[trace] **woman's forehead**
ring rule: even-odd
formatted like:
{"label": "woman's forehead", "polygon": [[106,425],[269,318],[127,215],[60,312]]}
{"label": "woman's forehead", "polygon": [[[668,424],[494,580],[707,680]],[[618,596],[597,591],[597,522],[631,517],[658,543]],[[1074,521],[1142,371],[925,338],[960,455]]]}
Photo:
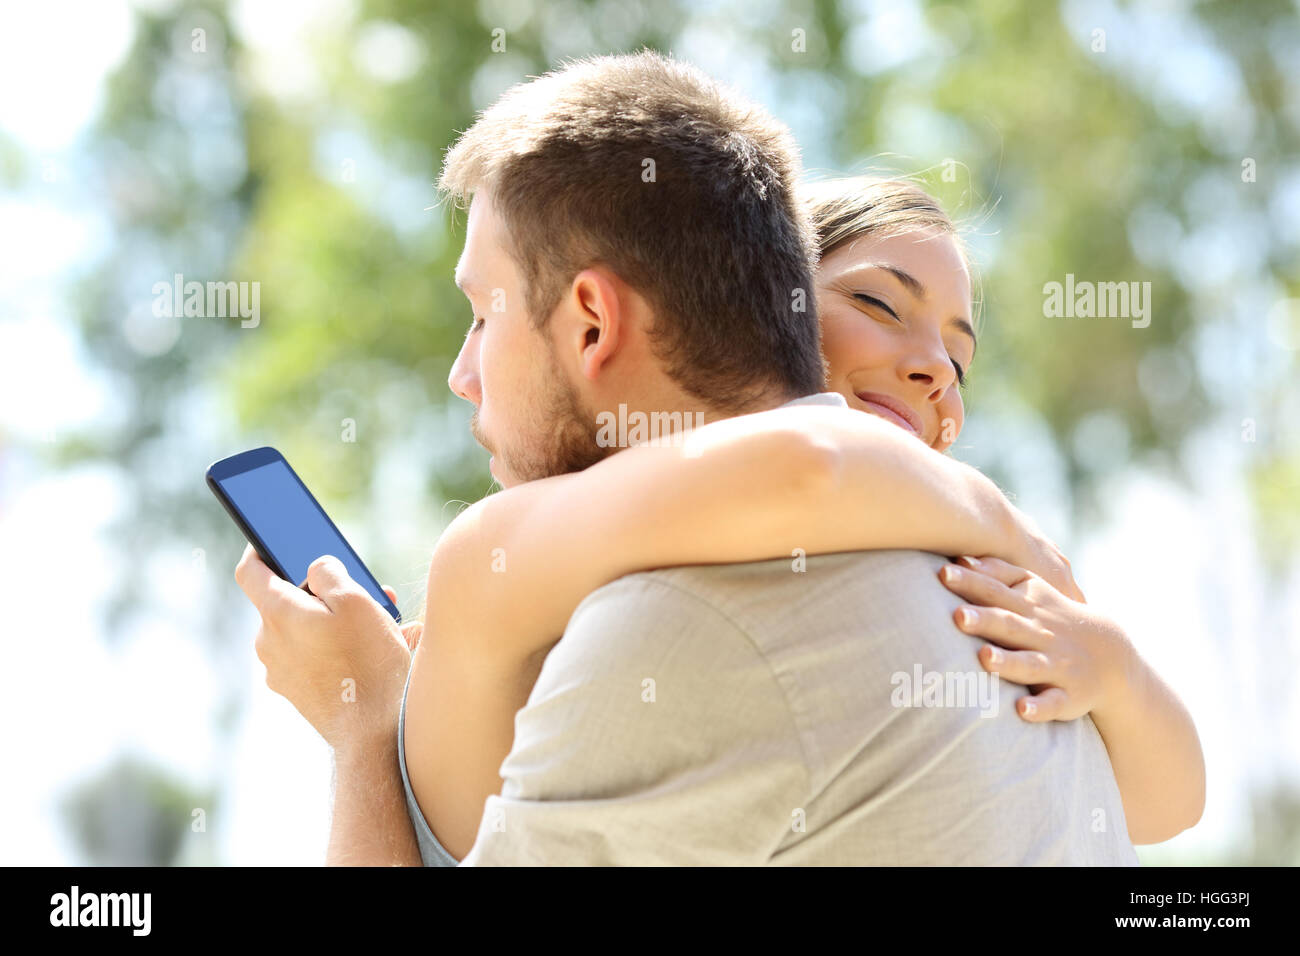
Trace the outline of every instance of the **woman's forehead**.
{"label": "woman's forehead", "polygon": [[970,298],[969,268],[955,238],[949,233],[932,229],[924,229],[884,237],[862,236],[844,243],[821,261],[818,278],[825,282],[875,270],[888,273],[920,298],[927,299],[931,296]]}

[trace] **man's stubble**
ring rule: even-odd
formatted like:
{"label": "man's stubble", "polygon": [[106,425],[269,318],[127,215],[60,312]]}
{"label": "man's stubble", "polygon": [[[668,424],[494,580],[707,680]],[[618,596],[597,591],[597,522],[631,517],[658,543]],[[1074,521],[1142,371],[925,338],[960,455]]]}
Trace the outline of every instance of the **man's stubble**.
{"label": "man's stubble", "polygon": [[[580,471],[605,458],[618,448],[600,446],[596,441],[597,423],[595,414],[585,408],[575,387],[564,377],[552,342],[547,339],[549,364],[540,395],[535,399],[535,407],[528,420],[527,435],[512,443],[502,442],[496,452],[512,475],[520,482]],[[471,418],[470,429],[477,441],[488,448],[480,428],[477,407]]]}

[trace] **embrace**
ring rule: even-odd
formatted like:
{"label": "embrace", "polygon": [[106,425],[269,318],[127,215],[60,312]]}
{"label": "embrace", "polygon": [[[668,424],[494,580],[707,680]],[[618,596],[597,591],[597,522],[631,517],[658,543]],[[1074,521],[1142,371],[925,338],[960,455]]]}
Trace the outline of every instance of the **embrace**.
{"label": "embrace", "polygon": [[[1198,822],[1204,806],[1205,769],[1197,732],[1182,702],[1143,659],[1120,626],[1087,606],[1061,551],[983,475],[946,454],[962,430],[964,383],[977,349],[970,267],[956,226],[932,196],[910,182],[856,178],[806,183],[791,133],[762,109],[682,62],[649,51],[581,60],[506,91],[447,152],[438,188],[469,211],[456,279],[474,313],[448,386],[474,407],[471,427],[502,490],[463,510],[440,537],[429,565],[424,613],[401,627],[328,555],[312,564],[305,591],[277,577],[248,548],[235,577],[263,619],[255,644],[271,689],[287,697],[333,748],[336,773],[328,863],[383,865],[1136,865],[1133,844],[1163,842]],[[611,421],[685,423],[655,435]]]}

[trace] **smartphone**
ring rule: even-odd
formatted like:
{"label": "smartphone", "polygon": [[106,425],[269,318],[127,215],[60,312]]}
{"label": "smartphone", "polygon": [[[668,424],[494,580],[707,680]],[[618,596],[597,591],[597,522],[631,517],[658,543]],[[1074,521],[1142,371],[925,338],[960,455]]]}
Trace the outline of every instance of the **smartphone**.
{"label": "smartphone", "polygon": [[352,577],[399,623],[402,617],[396,607],[280,452],[271,447],[260,447],[212,463],[205,472],[207,484],[263,560],[279,576],[300,588],[305,584],[308,568],[315,559],[329,553],[339,559]]}

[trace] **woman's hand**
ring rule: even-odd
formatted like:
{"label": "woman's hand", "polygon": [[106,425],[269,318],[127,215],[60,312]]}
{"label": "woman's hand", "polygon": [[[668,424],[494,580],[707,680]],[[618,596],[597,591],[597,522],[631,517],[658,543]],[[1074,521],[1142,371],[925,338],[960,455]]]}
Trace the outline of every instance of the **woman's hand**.
{"label": "woman's hand", "polygon": [[1033,694],[1017,701],[1017,712],[1028,721],[1071,720],[1101,708],[1127,685],[1132,653],[1128,638],[1117,625],[1080,602],[1067,597],[1036,574],[993,557],[977,558],[960,558],[963,567],[948,564],[940,571],[940,579],[951,591],[971,603],[954,611],[954,620],[963,632],[992,642],[980,648],[977,656],[985,669],[1015,683],[1027,685]]}
{"label": "woman's hand", "polygon": [[1062,594],[1079,602],[1086,602],[1085,598],[1074,579],[1070,563],[1059,547],[1041,531],[1031,518],[1008,502],[1006,508],[1021,539],[1021,544],[1017,553],[1008,556],[1021,563],[1023,567],[1033,572]]}
{"label": "woman's hand", "polygon": [[1175,692],[1146,664],[1120,627],[1082,603],[1068,598],[1033,573],[992,557],[960,559],[964,567],[949,564],[939,573],[944,585],[971,604],[953,612],[959,629],[992,642],[980,648],[977,655],[985,669],[1030,688],[1032,695],[1018,699],[1015,709],[1025,721],[1071,720],[1089,713],[1106,747],[1121,794],[1129,837],[1136,845],[1163,842],[1197,823],[1203,812],[1205,800],[1205,764],[1194,722]]}

